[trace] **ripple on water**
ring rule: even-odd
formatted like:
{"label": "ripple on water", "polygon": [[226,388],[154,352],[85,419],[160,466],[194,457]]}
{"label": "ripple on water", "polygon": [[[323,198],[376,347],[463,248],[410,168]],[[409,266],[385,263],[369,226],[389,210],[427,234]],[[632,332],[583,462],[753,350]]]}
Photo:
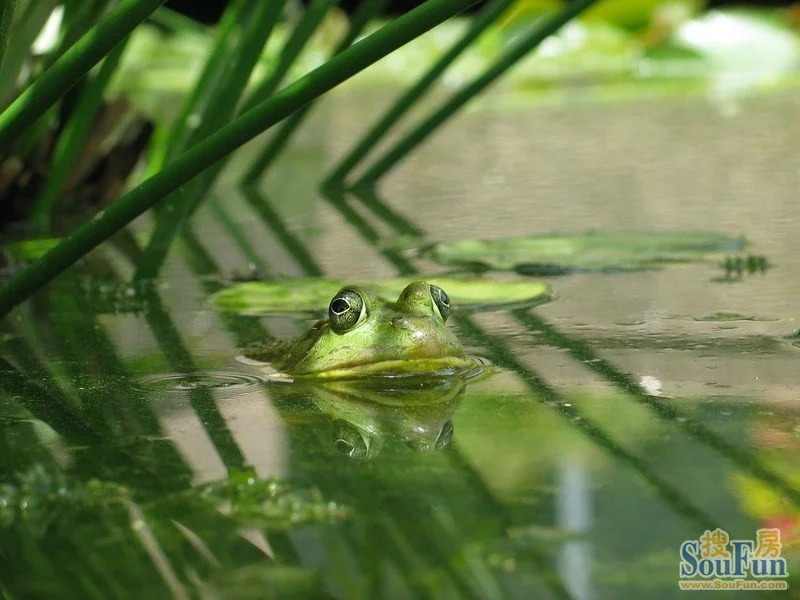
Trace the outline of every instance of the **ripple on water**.
{"label": "ripple on water", "polygon": [[251,374],[227,371],[203,371],[192,374],[172,373],[157,374],[140,378],[138,387],[149,392],[166,392],[185,393],[201,388],[228,393],[239,393],[256,388],[263,382],[263,378]]}

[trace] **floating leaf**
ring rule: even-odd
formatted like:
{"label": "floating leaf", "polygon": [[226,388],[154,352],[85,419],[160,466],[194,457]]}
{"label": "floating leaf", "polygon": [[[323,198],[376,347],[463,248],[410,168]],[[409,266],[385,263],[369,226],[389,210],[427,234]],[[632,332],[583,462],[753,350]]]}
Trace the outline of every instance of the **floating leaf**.
{"label": "floating leaf", "polygon": [[[239,284],[219,292],[212,297],[212,301],[217,307],[227,311],[252,314],[318,312],[325,311],[328,304],[337,291],[346,285],[355,285],[369,290],[384,298],[395,300],[406,286],[415,279],[399,279],[364,281],[349,281],[318,278],[291,279],[250,282]],[[471,311],[488,310],[501,306],[542,302],[549,299],[551,291],[547,284],[530,280],[502,281],[475,278],[471,279],[441,278],[437,277],[424,279],[444,289],[449,295],[455,311]]]}
{"label": "floating leaf", "polygon": [[501,238],[487,241],[466,240],[450,243],[436,243],[420,250],[421,254],[441,264],[495,270],[513,270],[527,274],[555,275],[578,271],[622,271],[651,269],[670,263],[682,263],[704,260],[723,253],[740,251],[745,245],[744,238],[705,233],[681,233],[642,231],[614,233],[600,232],[572,235],[546,235],[517,238]]}

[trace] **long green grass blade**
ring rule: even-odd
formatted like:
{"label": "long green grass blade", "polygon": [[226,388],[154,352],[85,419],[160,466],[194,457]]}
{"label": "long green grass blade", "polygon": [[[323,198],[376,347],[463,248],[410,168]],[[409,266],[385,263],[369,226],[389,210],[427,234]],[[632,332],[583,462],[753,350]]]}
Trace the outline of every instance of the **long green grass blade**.
{"label": "long green grass blade", "polygon": [[[311,104],[299,110],[284,122],[270,140],[243,177],[243,182],[253,183],[262,177],[266,169],[286,145],[311,109]],[[387,0],[365,0],[358,11],[352,18],[346,34],[333,51],[333,55],[339,54],[350,46],[355,40],[363,29],[383,8],[387,4]]]}
{"label": "long green grass blade", "polygon": [[63,11],[60,25],[59,42],[46,58],[48,68],[94,26],[106,11],[112,0],[64,0],[62,3]]}
{"label": "long green grass blade", "polygon": [[17,0],[3,0],[0,3],[0,74],[2,71],[7,47],[17,5]]}
{"label": "long green grass blade", "polygon": [[268,100],[242,115],[189,150],[166,168],[129,191],[99,215],[81,226],[40,259],[15,275],[0,290],[0,316],[4,316],[17,304],[50,281],[84,255],[169,194],[231,152],[295,111],[415,38],[474,4],[478,0],[430,0],[393,21],[274,95]]}
{"label": "long green grass blade", "polygon": [[[286,0],[272,0],[268,2],[256,2],[254,11],[240,40],[226,65],[227,76],[222,80],[215,94],[211,99],[199,126],[191,132],[186,144],[189,148],[229,121],[242,95],[253,70],[269,37],[283,10]],[[169,198],[165,204],[165,210],[160,213],[156,227],[145,251],[136,273],[136,279],[148,279],[156,276],[179,227],[185,222],[192,209],[207,187],[206,177],[200,177],[189,184],[181,193]]]}
{"label": "long green grass blade", "polygon": [[22,68],[30,54],[32,45],[46,23],[57,3],[56,0],[36,0],[28,3],[24,10],[15,22],[14,27],[10,34],[9,42],[0,76],[0,107],[5,107],[13,98],[17,90],[17,81]]}
{"label": "long green grass blade", "polygon": [[105,90],[118,65],[128,39],[124,38],[103,61],[99,70],[91,79],[83,91],[78,104],[61,134],[54,151],[54,156],[45,186],[37,197],[32,218],[36,225],[43,227],[49,223],[50,217],[63,185],[76,161],[91,129],[94,118],[102,104]]}
{"label": "long green grass blade", "polygon": [[225,66],[227,74],[222,84],[212,99],[199,127],[194,130],[188,142],[188,148],[203,139],[230,120],[271,33],[281,16],[286,0],[271,0],[267,2],[255,0],[255,7],[246,28],[233,53]]}
{"label": "long green grass blade", "polygon": [[446,70],[455,59],[477,39],[479,35],[501,15],[515,0],[493,0],[473,22],[464,34],[417,82],[401,95],[389,109],[375,123],[353,148],[330,173],[323,182],[325,186],[340,185],[352,170],[378,143],[399,120]]}
{"label": "long green grass blade", "polygon": [[[266,99],[275,91],[313,33],[320,24],[324,16],[332,6],[332,0],[315,0],[298,23],[284,47],[273,71],[261,81],[243,102],[241,112],[245,112]],[[201,176],[202,182],[194,186],[197,191],[196,197],[192,199],[189,210],[191,214],[201,203],[204,197],[211,189],[214,183],[231,159],[230,155],[215,165]]]}
{"label": "long green grass blade", "polygon": [[334,4],[334,0],[313,0],[296,26],[282,50],[278,60],[271,73],[255,86],[243,102],[242,112],[249,110],[269,97],[277,88],[313,34],[322,22],[326,14]]}
{"label": "long green grass blade", "polygon": [[0,148],[4,154],[19,137],[125,37],[166,0],[123,0],[114,10],[107,15],[69,49],[0,115]]}
{"label": "long green grass blade", "polygon": [[[219,85],[225,74],[225,63],[230,57],[231,48],[235,40],[236,28],[244,23],[249,5],[248,0],[235,0],[225,9],[214,39],[214,43],[192,91],[184,100],[171,128],[167,129],[168,135],[158,137],[158,143],[153,147],[147,171],[151,174],[161,170],[166,163],[186,149],[190,133],[189,123],[192,118],[202,119],[207,108],[213,97],[218,91]],[[157,13],[165,9],[161,8]]]}
{"label": "long green grass blade", "polygon": [[455,94],[437,110],[401,139],[374,163],[367,170],[355,184],[356,187],[373,184],[437,129],[470,100],[494,82],[526,55],[565,24],[599,0],[573,0],[557,13],[536,24],[525,34],[520,36],[492,66]]}

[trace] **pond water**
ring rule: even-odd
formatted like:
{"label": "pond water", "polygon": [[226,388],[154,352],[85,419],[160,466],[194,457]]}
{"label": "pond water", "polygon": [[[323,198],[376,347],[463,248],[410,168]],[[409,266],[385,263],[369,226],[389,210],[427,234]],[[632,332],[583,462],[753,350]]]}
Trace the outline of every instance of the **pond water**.
{"label": "pond water", "polygon": [[[6,598],[672,598],[677,596],[681,544],[718,528],[738,540],[755,540],[757,529],[780,528],[790,594],[800,587],[800,345],[797,341],[800,255],[800,175],[796,92],[767,94],[724,107],[700,98],[526,106],[491,94],[453,121],[386,178],[376,195],[319,195],[315,185],[392,96],[344,89],[321,105],[257,192],[222,185],[172,250],[159,281],[128,285],[138,260],[133,242],[152,228],[145,216],[127,238],[106,244],[76,269],[16,310],[0,331],[1,385],[0,589]],[[451,326],[471,352],[499,368],[491,378],[415,391],[409,408],[374,403],[376,396],[404,402],[402,391],[316,389],[266,380],[257,368],[236,360],[237,348],[268,335],[294,336],[310,325],[307,317],[246,317],[214,310],[208,297],[238,277],[324,275],[347,280],[439,273],[441,268],[394,249],[393,241],[416,231],[436,241],[593,230],[623,230],[712,231],[748,239],[748,252],[769,257],[769,271],[728,281],[717,263],[683,265],[650,272],[576,275],[551,279],[556,299],[540,307],[453,317]],[[751,597],[764,591],[713,591],[713,597]]]}

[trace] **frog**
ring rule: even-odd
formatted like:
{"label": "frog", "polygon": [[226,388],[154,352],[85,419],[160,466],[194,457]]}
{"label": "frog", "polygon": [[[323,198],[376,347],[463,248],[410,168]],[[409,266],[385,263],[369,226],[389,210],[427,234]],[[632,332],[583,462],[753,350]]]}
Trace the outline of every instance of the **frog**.
{"label": "frog", "polygon": [[428,374],[449,376],[471,372],[479,368],[478,360],[469,356],[456,336],[446,325],[450,310],[450,299],[442,288],[424,281],[413,281],[404,288],[396,301],[392,302],[358,286],[344,286],[334,295],[328,306],[328,316],[315,322],[306,333],[294,341],[268,340],[248,346],[243,353],[246,358],[269,363],[281,374],[293,379],[331,380]]}

